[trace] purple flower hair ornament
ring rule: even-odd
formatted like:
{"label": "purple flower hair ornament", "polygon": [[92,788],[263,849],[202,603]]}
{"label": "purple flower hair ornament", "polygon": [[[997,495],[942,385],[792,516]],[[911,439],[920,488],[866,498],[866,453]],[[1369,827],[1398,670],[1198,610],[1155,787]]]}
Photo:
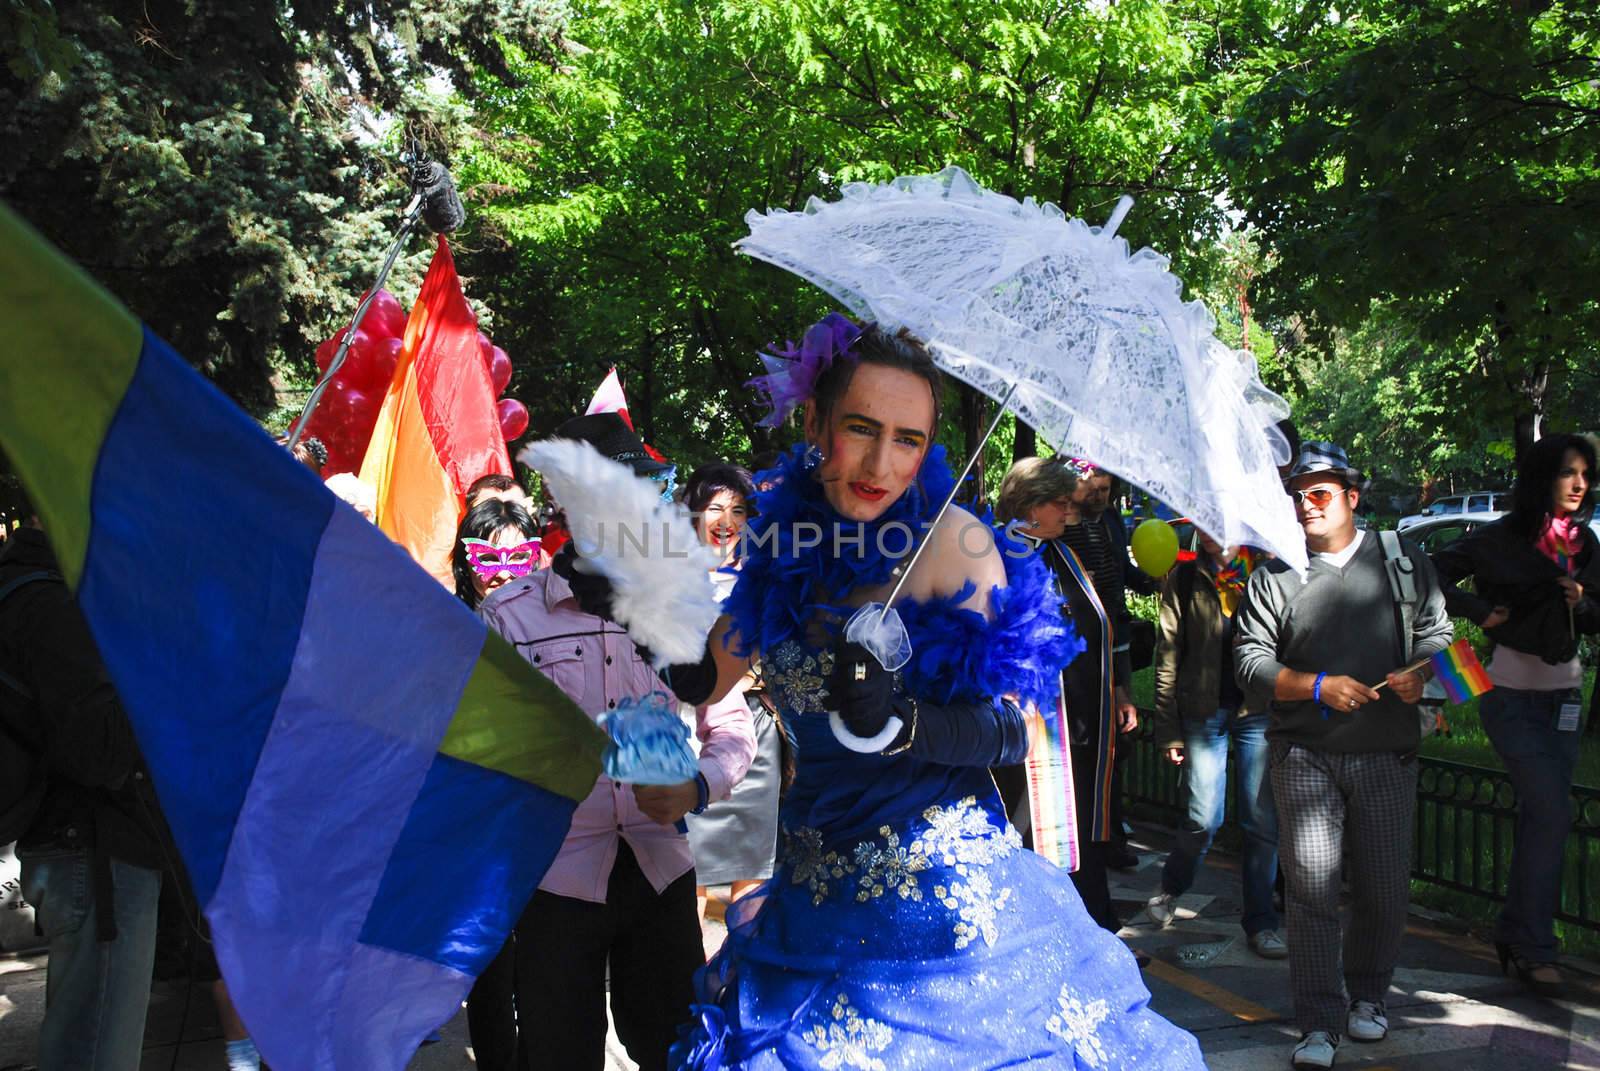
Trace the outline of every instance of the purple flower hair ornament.
{"label": "purple flower hair ornament", "polygon": [[1063,464],[1069,469],[1076,474],[1079,479],[1087,479],[1096,475],[1102,471],[1098,466],[1089,460],[1073,457],[1063,457]]}
{"label": "purple flower hair ornament", "polygon": [[849,351],[862,334],[863,328],[839,312],[832,312],[809,328],[798,346],[790,342],[784,349],[760,355],[768,374],[750,379],[747,385],[764,394],[773,410],[759,422],[759,426],[780,427],[792,412],[814,396],[816,380],[839,358],[855,358]]}

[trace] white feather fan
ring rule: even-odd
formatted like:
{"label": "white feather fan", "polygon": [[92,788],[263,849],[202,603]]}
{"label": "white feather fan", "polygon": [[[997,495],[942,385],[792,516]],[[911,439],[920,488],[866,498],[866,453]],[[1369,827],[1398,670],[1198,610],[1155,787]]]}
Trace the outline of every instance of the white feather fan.
{"label": "white feather fan", "polygon": [[578,551],[589,571],[609,577],[614,590],[613,615],[634,640],[654,654],[657,666],[701,660],[707,637],[720,614],[708,573],[718,564],[716,554],[698,540],[685,510],[660,498],[660,487],[583,442],[553,439],[533,443],[518,454],[519,460],[540,472],[563,511]]}

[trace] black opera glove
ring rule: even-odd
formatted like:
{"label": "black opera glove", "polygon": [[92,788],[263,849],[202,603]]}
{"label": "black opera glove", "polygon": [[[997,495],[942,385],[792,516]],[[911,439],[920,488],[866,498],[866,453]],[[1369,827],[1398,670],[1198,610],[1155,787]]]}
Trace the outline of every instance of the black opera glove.
{"label": "black opera glove", "polygon": [[605,620],[614,620],[614,589],[609,578],[601,574],[585,572],[577,568],[576,564],[579,557],[573,544],[569,542],[558,553],[550,565],[554,572],[568,582],[574,597],[582,611]]}
{"label": "black opera glove", "polygon": [[884,669],[875,656],[861,645],[841,638],[835,645],[833,668],[826,681],[825,703],[829,709],[837,712],[845,728],[857,738],[870,739],[883,731],[893,711],[895,680],[893,672]]}
{"label": "black opera glove", "polygon": [[1012,765],[1023,761],[1029,751],[1025,714],[1015,701],[1008,698],[993,700],[986,698],[941,705],[920,702],[910,697],[902,697],[894,703],[894,712],[906,725],[894,741],[885,750],[886,755],[906,751],[926,761],[945,765],[990,767]]}
{"label": "black opera glove", "polygon": [[[714,641],[708,638],[706,648],[699,663],[680,663],[661,667],[657,671],[657,676],[670,691],[681,701],[695,707],[704,705],[716,689],[719,673],[711,645]],[[648,662],[652,662],[649,650],[639,647],[640,655]]]}

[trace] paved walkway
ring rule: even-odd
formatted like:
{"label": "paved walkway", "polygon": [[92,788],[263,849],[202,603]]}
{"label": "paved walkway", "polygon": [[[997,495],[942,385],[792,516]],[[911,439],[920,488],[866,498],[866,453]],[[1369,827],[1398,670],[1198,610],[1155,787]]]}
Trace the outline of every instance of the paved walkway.
{"label": "paved walkway", "polygon": [[[1528,995],[1519,982],[1502,977],[1491,945],[1454,927],[1413,914],[1388,1002],[1390,1037],[1382,1043],[1343,1043],[1337,1066],[1400,1071],[1550,1071],[1559,1067],[1600,1071],[1600,983],[1593,975],[1572,971],[1575,999],[1554,1004]],[[1196,1034],[1212,1071],[1249,1071],[1285,1068],[1298,1032],[1293,1025],[1287,961],[1265,961],[1249,951],[1239,925],[1239,883],[1235,861],[1223,855],[1210,859],[1194,891],[1179,900],[1179,920],[1165,932],[1154,927],[1139,908],[1158,884],[1161,853],[1145,852],[1138,873],[1114,874],[1113,893],[1130,924],[1121,932],[1125,940],[1154,957],[1146,975],[1155,1009]]]}
{"label": "paved walkway", "polygon": [[[1600,1071],[1600,977],[1576,972],[1574,1000],[1554,1004],[1528,996],[1516,982],[1501,977],[1491,946],[1442,922],[1414,916],[1388,1006],[1392,1032],[1385,1042],[1367,1045],[1345,1042],[1337,1066],[1375,1071],[1550,1071],[1557,1068]],[[1194,891],[1180,901],[1180,920],[1165,932],[1151,928],[1141,906],[1158,882],[1161,836],[1153,832],[1134,838],[1145,849],[1138,872],[1113,875],[1113,894],[1129,924],[1122,937],[1154,957],[1146,975],[1155,1009],[1196,1034],[1212,1071],[1283,1070],[1297,1033],[1292,1027],[1286,963],[1261,960],[1248,950],[1238,927],[1238,878],[1233,859],[1220,855],[1208,862]],[[186,1010],[184,989],[159,990],[152,1006],[143,1071],[221,1071],[225,1067],[215,1019],[205,990],[195,989]],[[43,1007],[44,957],[0,957],[0,1071],[32,1060],[34,1036]],[[423,1048],[409,1066],[414,1071],[470,1071],[464,1015],[459,1014],[443,1031],[443,1041]],[[633,1068],[614,1043],[609,1069]],[[175,1049],[181,1023],[185,1041]]]}

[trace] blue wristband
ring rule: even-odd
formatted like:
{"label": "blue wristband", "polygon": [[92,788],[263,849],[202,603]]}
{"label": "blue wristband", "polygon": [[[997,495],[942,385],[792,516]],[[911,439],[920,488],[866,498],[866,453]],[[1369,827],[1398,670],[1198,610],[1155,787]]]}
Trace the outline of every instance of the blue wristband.
{"label": "blue wristband", "polygon": [[1322,717],[1326,719],[1330,716],[1330,710],[1321,702],[1321,691],[1322,685],[1327,674],[1325,673],[1319,673],[1316,677],[1314,684],[1313,693],[1314,700],[1318,705],[1321,711]]}
{"label": "blue wristband", "polygon": [[695,779],[697,795],[697,802],[691,813],[698,815],[703,813],[710,802],[708,782],[703,772],[697,772]]}

